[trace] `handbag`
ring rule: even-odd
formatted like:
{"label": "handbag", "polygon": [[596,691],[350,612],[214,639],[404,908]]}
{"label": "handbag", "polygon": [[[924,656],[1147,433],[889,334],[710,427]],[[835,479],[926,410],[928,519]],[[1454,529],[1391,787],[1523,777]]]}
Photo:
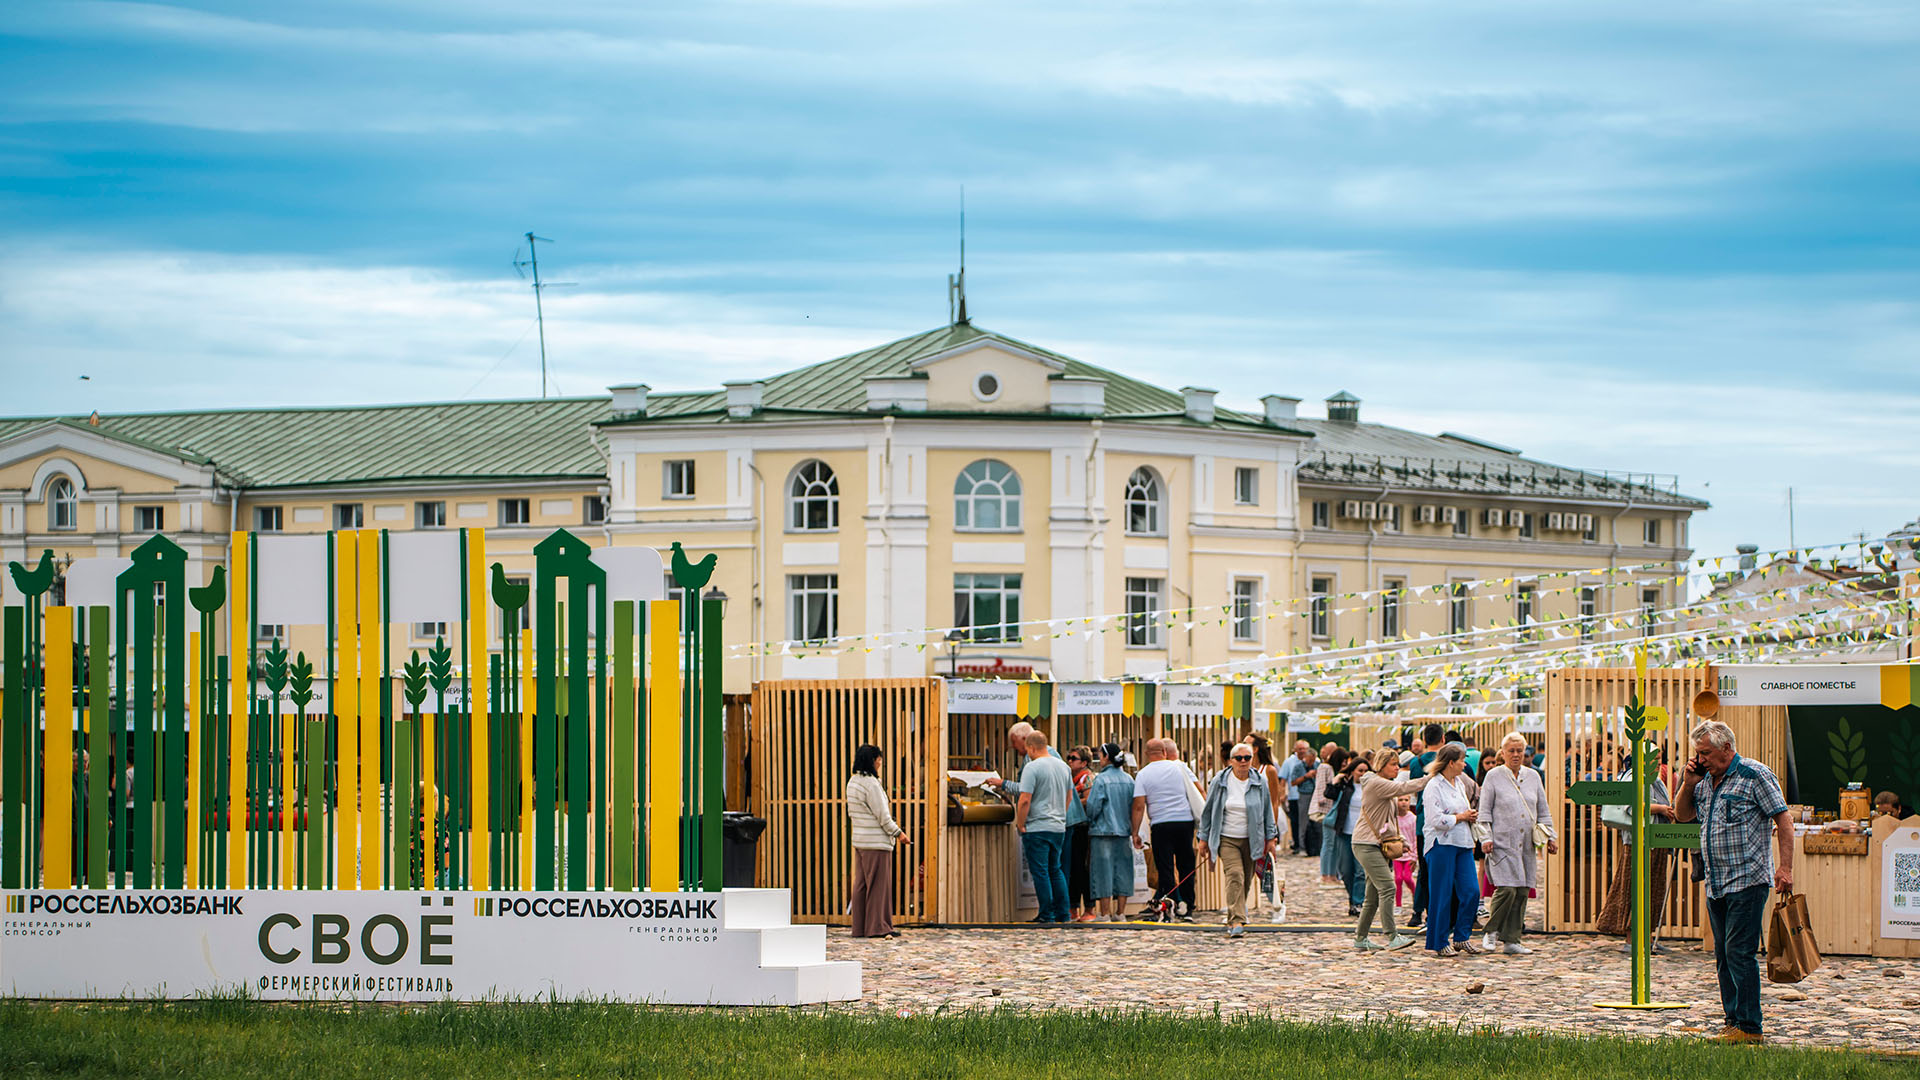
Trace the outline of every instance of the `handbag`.
{"label": "handbag", "polygon": [[1555,839],[1555,835],[1551,827],[1543,822],[1536,821],[1533,826],[1533,843],[1536,848],[1542,848]]}
{"label": "handbag", "polygon": [[1789,889],[1781,892],[1774,903],[1767,940],[1767,974],[1769,981],[1777,983],[1797,983],[1821,966],[1822,958],[1812,930],[1806,897]]}
{"label": "handbag", "polygon": [[1396,860],[1406,853],[1407,845],[1404,837],[1396,831],[1391,835],[1383,833],[1380,838],[1379,846],[1383,855],[1387,861],[1391,862]]}
{"label": "handbag", "polygon": [[1601,807],[1600,818],[1603,825],[1624,832],[1632,831],[1631,808],[1623,804],[1609,804]]}
{"label": "handbag", "polygon": [[1477,844],[1487,844],[1491,842],[1493,837],[1491,826],[1476,820],[1470,824],[1472,839]]}
{"label": "handbag", "polygon": [[1185,782],[1184,788],[1192,818],[1196,823],[1203,817],[1204,800],[1195,786],[1193,782]]}

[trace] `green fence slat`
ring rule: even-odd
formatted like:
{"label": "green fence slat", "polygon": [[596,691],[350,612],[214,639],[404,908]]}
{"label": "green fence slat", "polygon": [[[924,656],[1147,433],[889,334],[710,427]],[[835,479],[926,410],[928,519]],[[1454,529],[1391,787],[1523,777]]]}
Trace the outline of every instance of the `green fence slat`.
{"label": "green fence slat", "polygon": [[590,741],[591,694],[589,688],[590,666],[587,661],[589,607],[586,602],[584,585],[575,579],[569,579],[571,610],[568,622],[568,636],[567,787],[567,889],[581,892],[588,888],[589,871],[587,838],[592,798],[589,757]]}
{"label": "green fence slat", "polygon": [[[418,733],[419,723],[417,714],[411,718],[397,718],[393,719],[391,810],[390,814],[394,873],[391,880],[394,888],[411,889],[418,887],[418,879],[414,876],[412,855],[417,803],[417,787],[415,783],[415,739]],[[428,856],[423,858],[423,867],[431,862]]]}
{"label": "green fence slat", "polygon": [[612,889],[629,892],[633,887],[634,770],[633,749],[636,734],[634,724],[634,601],[622,600],[613,604],[612,723],[608,753],[611,775],[609,846],[611,850],[610,872]]}
{"label": "green fence slat", "polygon": [[113,763],[109,681],[110,665],[110,608],[103,604],[87,608],[88,658],[88,776],[86,881],[90,888],[101,889],[108,886],[108,823],[112,800],[111,776]]}
{"label": "green fence slat", "polygon": [[708,599],[701,602],[703,620],[702,637],[703,654],[700,668],[702,747],[703,757],[699,805],[702,880],[704,891],[717,892],[723,888],[722,833],[723,787],[723,750],[721,733],[723,717],[721,693],[721,623],[720,600]]}
{"label": "green fence slat", "polygon": [[176,889],[186,887],[185,870],[188,838],[187,821],[188,752],[186,715],[187,687],[187,642],[185,612],[188,606],[183,563],[169,560],[164,597],[162,706],[164,710],[164,751],[160,757],[165,793],[165,851],[164,880],[167,888]]}
{"label": "green fence slat", "polygon": [[26,736],[30,723],[27,712],[25,649],[25,610],[21,607],[0,608],[4,621],[0,626],[0,634],[3,638],[4,700],[0,705],[0,720],[4,720],[4,731],[0,733],[0,799],[4,806],[4,822],[0,826],[0,888],[15,889],[22,888],[22,872],[25,862],[23,847],[27,804],[23,781],[31,763],[26,751]]}

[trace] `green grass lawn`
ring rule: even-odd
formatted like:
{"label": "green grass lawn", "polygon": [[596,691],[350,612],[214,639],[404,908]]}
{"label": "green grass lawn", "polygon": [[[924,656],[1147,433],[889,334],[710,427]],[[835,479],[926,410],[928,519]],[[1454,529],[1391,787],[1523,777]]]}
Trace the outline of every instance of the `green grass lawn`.
{"label": "green grass lawn", "polygon": [[741,1012],[658,1010],[589,1003],[409,1007],[273,1005],[235,999],[175,1003],[79,1006],[0,1001],[0,1077],[95,1076],[272,1077],[403,1077],[413,1080],[471,1077],[724,1076],[765,1077],[921,1076],[982,1078],[1233,1077],[1401,1080],[1411,1077],[1640,1078],[1686,1080],[1920,1076],[1920,1062],[1838,1051],[1712,1046],[1693,1041],[1498,1035],[1397,1024],[1294,1023],[1265,1019],[1224,1021],[1153,1014],[1001,1013],[902,1018],[795,1010]]}

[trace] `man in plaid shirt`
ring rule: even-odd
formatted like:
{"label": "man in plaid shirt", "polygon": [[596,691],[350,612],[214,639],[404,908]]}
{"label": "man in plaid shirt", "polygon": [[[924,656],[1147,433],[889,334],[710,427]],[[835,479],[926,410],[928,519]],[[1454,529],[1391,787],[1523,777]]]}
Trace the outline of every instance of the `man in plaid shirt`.
{"label": "man in plaid shirt", "polygon": [[[1702,821],[1700,856],[1705,866],[1708,913],[1716,944],[1716,962],[1726,1026],[1714,1041],[1739,1043],[1762,1042],[1760,977],[1757,956],[1769,886],[1790,893],[1792,880],[1793,827],[1777,778],[1764,765],[1736,754],[1732,729],[1723,723],[1707,720],[1691,729],[1694,757],[1686,764],[1686,778],[1678,787],[1675,809],[1677,821]],[[1777,869],[1767,847],[1769,830],[1778,844],[1779,857]]]}

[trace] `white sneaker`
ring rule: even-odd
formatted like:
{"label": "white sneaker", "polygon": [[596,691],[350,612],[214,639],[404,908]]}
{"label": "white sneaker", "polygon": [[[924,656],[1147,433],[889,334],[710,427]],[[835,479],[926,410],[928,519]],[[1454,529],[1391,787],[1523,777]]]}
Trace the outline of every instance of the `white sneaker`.
{"label": "white sneaker", "polygon": [[1497,941],[1496,936],[1493,932],[1486,932],[1483,936],[1482,942],[1483,946],[1489,950],[1499,948],[1500,943]]}
{"label": "white sneaker", "polygon": [[1503,946],[1501,950],[1504,954],[1511,955],[1525,955],[1530,954],[1535,951],[1518,943],[1510,943]]}

